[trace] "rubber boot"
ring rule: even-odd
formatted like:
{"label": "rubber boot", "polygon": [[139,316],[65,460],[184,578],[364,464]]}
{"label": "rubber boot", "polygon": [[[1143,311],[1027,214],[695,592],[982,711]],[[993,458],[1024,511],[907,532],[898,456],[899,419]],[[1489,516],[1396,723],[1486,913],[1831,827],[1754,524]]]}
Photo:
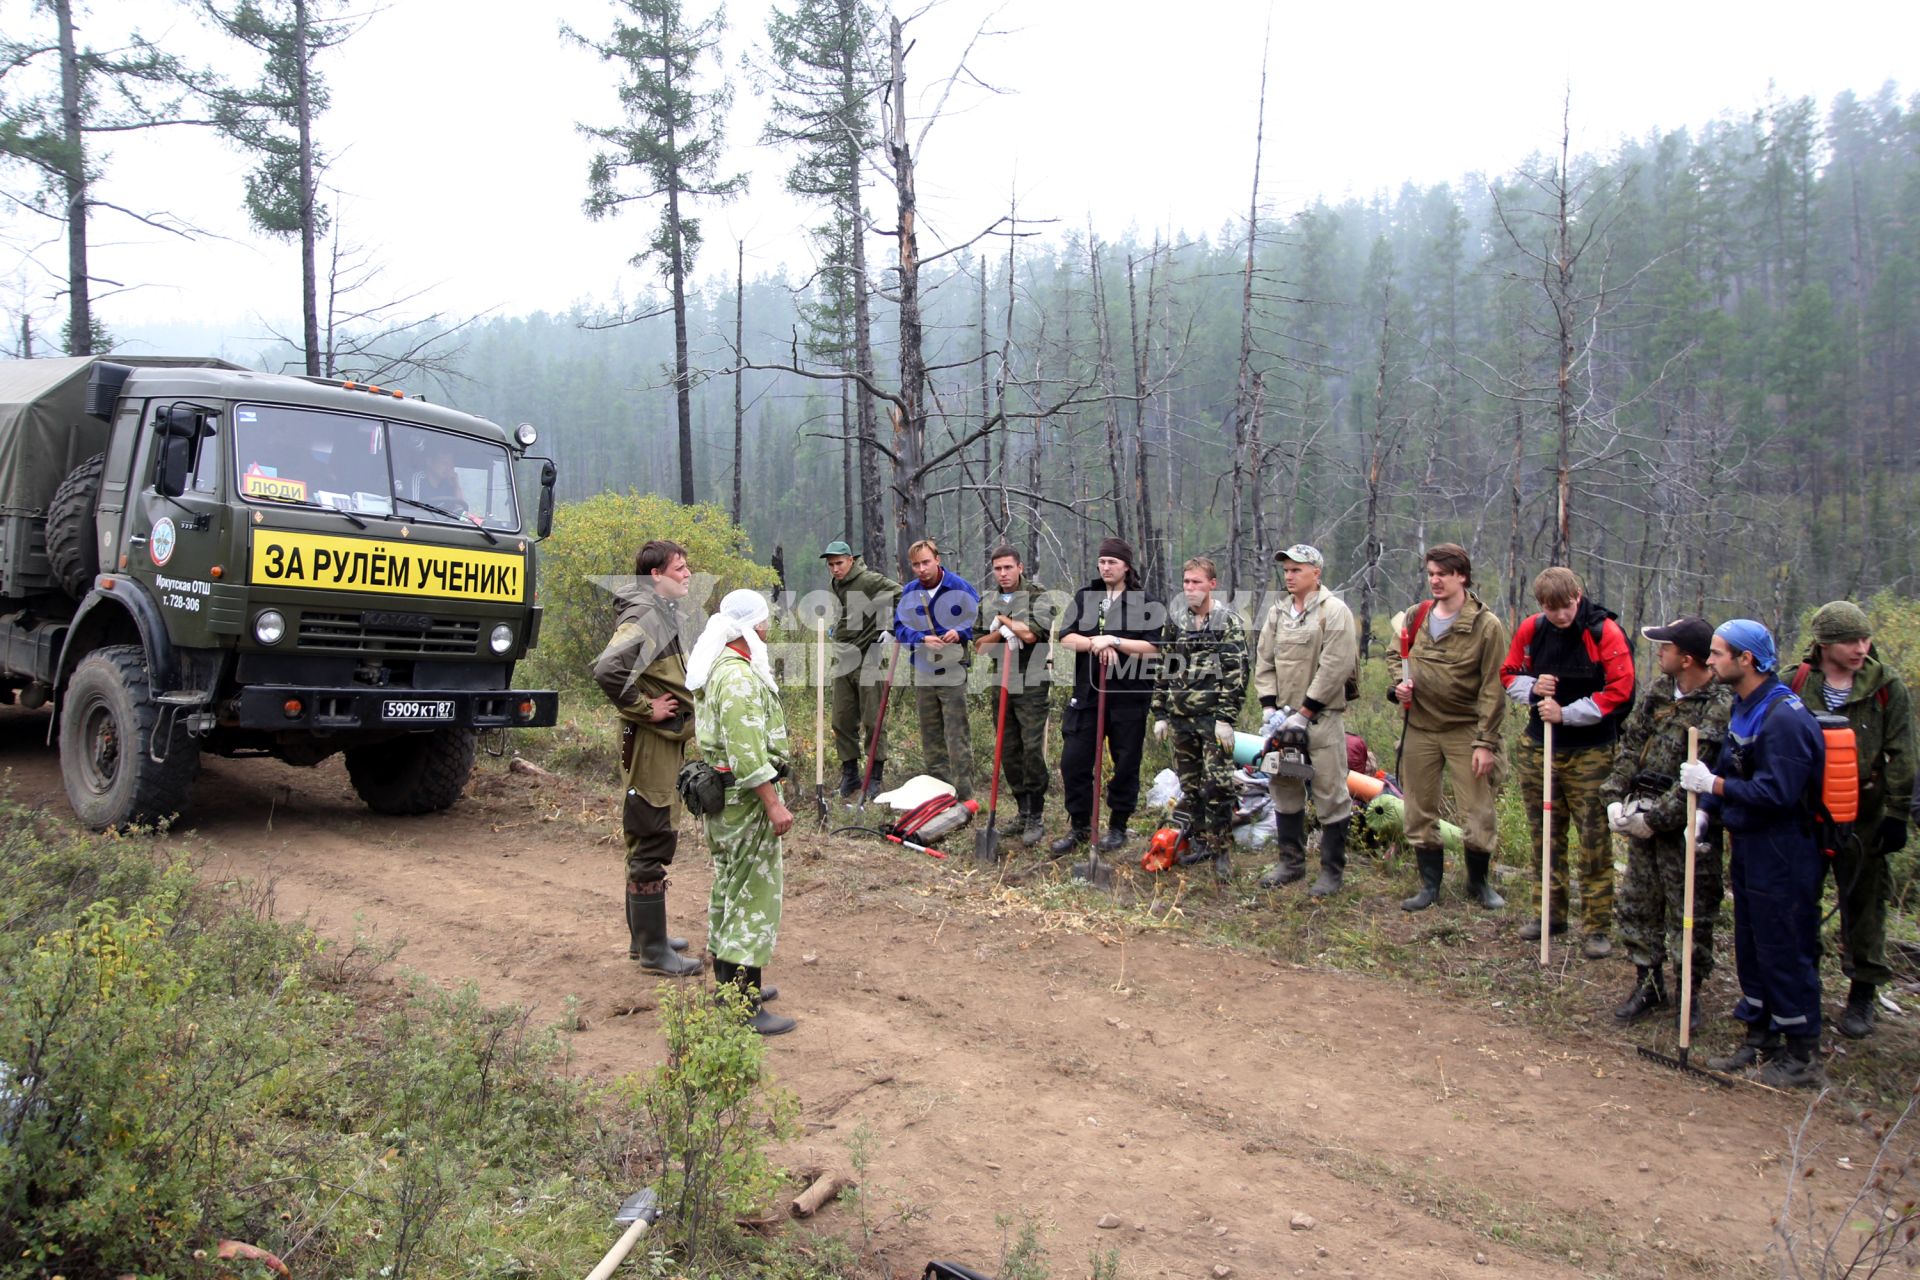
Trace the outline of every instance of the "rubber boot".
{"label": "rubber boot", "polygon": [[885,766],[883,762],[875,761],[872,765],[872,772],[865,791],[864,800],[870,803],[880,794],[884,791],[883,779]]}
{"label": "rubber boot", "polygon": [[1623,1025],[1631,1024],[1666,1007],[1668,1003],[1663,970],[1658,966],[1638,966],[1636,985],[1626,998],[1613,1012],[1614,1019]]}
{"label": "rubber boot", "polygon": [[1825,1083],[1824,1072],[1818,1056],[1818,1037],[1795,1037],[1787,1037],[1782,1049],[1768,1062],[1761,1066],[1754,1076],[1755,1082],[1775,1088],[1819,1088]]}
{"label": "rubber boot", "polygon": [[1444,868],[1444,852],[1442,847],[1426,846],[1415,848],[1416,862],[1421,882],[1420,890],[1401,903],[1402,911],[1415,912],[1427,909],[1437,901],[1440,895]]}
{"label": "rubber boot", "polygon": [[1465,851],[1465,860],[1467,871],[1467,897],[1484,908],[1490,910],[1504,908],[1506,900],[1494,890],[1491,884],[1491,853],[1470,848]]}
{"label": "rubber boot", "polygon": [[1745,1040],[1730,1053],[1724,1056],[1708,1059],[1705,1064],[1709,1070],[1730,1073],[1739,1073],[1769,1063],[1780,1050],[1784,1042],[1781,1034],[1759,1024],[1748,1024]]}
{"label": "rubber boot", "polygon": [[862,779],[858,761],[842,761],[841,776],[837,791],[838,796],[843,799],[853,796],[860,790]]}
{"label": "rubber boot", "polygon": [[763,1007],[770,1001],[761,984],[762,972],[759,967],[747,966],[741,972],[744,976],[744,985],[752,1012],[750,1027],[763,1037],[784,1034],[794,1029],[798,1021],[791,1017],[770,1013]]}
{"label": "rubber boot", "polygon": [[1258,881],[1262,888],[1273,889],[1297,882],[1305,877],[1304,825],[1305,815],[1304,811],[1295,813],[1275,813],[1277,863]]}
{"label": "rubber boot", "polygon": [[[641,960],[641,939],[636,923],[633,901],[635,883],[629,880],[626,898],[627,906],[627,921],[630,933],[629,960]],[[688,938],[669,935],[668,944],[674,952],[685,952],[689,945]]]}
{"label": "rubber boot", "polygon": [[1020,836],[1021,843],[1028,847],[1034,847],[1044,842],[1045,838],[1043,814],[1045,798],[1043,794],[1028,797],[1024,802],[1023,824]]}
{"label": "rubber boot", "polygon": [[1081,846],[1087,843],[1090,837],[1090,828],[1076,826],[1070,827],[1067,832],[1050,843],[1048,847],[1049,856],[1056,859],[1070,855]]}
{"label": "rubber boot", "polygon": [[1848,997],[1838,1027],[1840,1033],[1852,1039],[1864,1039],[1873,1032],[1877,1019],[1875,985],[1854,980],[1850,985]]}
{"label": "rubber boot", "polygon": [[1325,897],[1338,892],[1343,886],[1344,870],[1346,863],[1346,840],[1350,819],[1322,825],[1320,853],[1321,871],[1308,892],[1311,897]]}
{"label": "rubber boot", "polygon": [[633,892],[631,884],[627,899],[630,930],[630,955],[636,952],[642,968],[647,971],[677,978],[693,976],[704,969],[701,961],[682,956],[671,947],[666,924],[666,881],[661,881],[656,892]]}

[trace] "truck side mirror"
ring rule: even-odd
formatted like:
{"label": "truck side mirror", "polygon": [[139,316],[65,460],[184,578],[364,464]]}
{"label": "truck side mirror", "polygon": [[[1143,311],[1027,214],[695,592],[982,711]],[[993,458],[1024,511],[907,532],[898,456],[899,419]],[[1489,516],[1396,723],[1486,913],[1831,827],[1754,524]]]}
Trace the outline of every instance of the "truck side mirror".
{"label": "truck side mirror", "polygon": [[187,406],[171,405],[158,408],[155,417],[155,429],[158,436],[155,453],[154,489],[163,496],[177,498],[184,494],[192,467],[195,445],[205,420],[199,410]]}
{"label": "truck side mirror", "polygon": [[555,485],[557,477],[557,469],[551,460],[542,460],[540,479],[541,490],[538,502],[536,525],[536,536],[543,540],[550,535],[553,521],[555,502]]}

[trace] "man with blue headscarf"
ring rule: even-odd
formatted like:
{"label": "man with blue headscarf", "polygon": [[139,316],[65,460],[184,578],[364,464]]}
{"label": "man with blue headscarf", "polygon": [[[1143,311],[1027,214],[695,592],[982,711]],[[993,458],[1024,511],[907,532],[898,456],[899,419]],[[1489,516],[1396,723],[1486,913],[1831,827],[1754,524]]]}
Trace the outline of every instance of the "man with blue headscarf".
{"label": "man with blue headscarf", "polygon": [[1824,866],[1807,797],[1824,770],[1825,744],[1813,715],[1777,677],[1774,637],[1759,622],[1742,619],[1725,622],[1714,632],[1708,664],[1715,680],[1730,687],[1735,696],[1729,729],[1713,766],[1695,761],[1682,766],[1681,786],[1699,795],[1703,818],[1716,815],[1729,835],[1736,969],[1742,994],[1733,1015],[1747,1025],[1746,1041],[1726,1057],[1708,1060],[1714,1070],[1755,1071],[1757,1081],[1775,1087],[1816,1087],[1823,1082],[1817,1052],[1820,1038],[1819,911]]}

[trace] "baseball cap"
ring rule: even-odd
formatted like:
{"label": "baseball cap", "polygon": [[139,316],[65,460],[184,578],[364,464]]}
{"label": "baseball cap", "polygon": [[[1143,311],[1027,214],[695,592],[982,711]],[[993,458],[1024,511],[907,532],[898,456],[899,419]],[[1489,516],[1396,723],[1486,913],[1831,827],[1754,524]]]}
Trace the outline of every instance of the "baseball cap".
{"label": "baseball cap", "polygon": [[818,557],[823,559],[831,557],[844,556],[852,557],[855,553],[845,540],[835,540],[828,543]]}
{"label": "baseball cap", "polygon": [[1642,627],[1641,633],[1644,638],[1655,643],[1669,643],[1704,664],[1709,657],[1713,632],[1709,622],[1696,616],[1683,616],[1663,626]]}
{"label": "baseball cap", "polygon": [[1276,562],[1287,561],[1324,568],[1324,558],[1318,549],[1308,544],[1300,543],[1289,547],[1275,554]]}

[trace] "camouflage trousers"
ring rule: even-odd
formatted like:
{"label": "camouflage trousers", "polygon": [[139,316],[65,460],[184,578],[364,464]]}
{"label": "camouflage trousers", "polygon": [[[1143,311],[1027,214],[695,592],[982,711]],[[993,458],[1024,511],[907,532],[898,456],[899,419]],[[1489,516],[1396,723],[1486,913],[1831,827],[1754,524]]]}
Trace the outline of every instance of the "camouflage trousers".
{"label": "camouflage trousers", "polygon": [[[1629,838],[1627,869],[1620,883],[1618,913],[1619,935],[1636,967],[1656,968],[1679,954],[1684,922],[1685,863],[1684,832],[1659,832],[1650,840]],[[1724,890],[1718,836],[1696,850],[1693,955],[1694,980],[1703,982],[1713,969],[1713,938]]]}
{"label": "camouflage trousers", "polygon": [[[1613,765],[1613,747],[1609,744],[1563,754],[1555,753],[1553,774],[1551,919],[1558,924],[1569,920],[1568,851],[1570,825],[1580,828],[1578,867],[1582,931],[1589,934],[1608,934],[1613,924],[1614,874],[1612,844],[1602,787]],[[1516,753],[1516,763],[1532,834],[1530,865],[1539,867],[1544,754],[1540,744],[1523,737]],[[1538,916],[1540,887],[1536,882],[1532,899],[1534,916]]]}
{"label": "camouflage trousers", "polygon": [[[1039,684],[1033,688],[1009,694],[1006,711],[1005,735],[1002,750],[1003,784],[1014,796],[1037,805],[1044,799],[1052,772],[1044,757],[1045,724],[1050,711],[1047,685]],[[994,708],[998,711],[996,690]]]}
{"label": "camouflage trousers", "polygon": [[708,947],[714,957],[737,965],[758,967],[767,964],[773,952],[781,919],[784,881],[782,845],[757,794],[731,792],[722,813],[705,819],[705,834],[714,864],[708,911]]}
{"label": "camouflage trousers", "polygon": [[1233,764],[1231,754],[1215,739],[1210,720],[1203,729],[1175,721],[1171,735],[1173,764],[1183,792],[1182,807],[1192,819],[1191,833],[1224,837],[1230,835],[1234,806]]}

